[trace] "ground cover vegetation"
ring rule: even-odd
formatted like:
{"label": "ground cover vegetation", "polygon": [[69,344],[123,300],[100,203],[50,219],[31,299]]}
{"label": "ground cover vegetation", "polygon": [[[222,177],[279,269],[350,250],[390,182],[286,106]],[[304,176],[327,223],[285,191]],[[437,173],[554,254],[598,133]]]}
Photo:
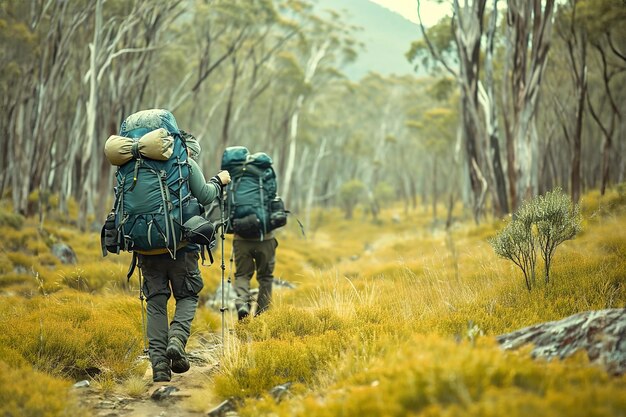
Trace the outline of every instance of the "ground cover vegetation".
{"label": "ground cover vegetation", "polygon": [[[114,168],[103,158],[104,142],[130,113],[155,106],[173,111],[180,127],[196,136],[202,148],[199,165],[213,176],[225,147],[240,145],[272,155],[285,205],[303,221],[306,238],[293,220],[280,232],[276,276],[297,284],[294,290],[277,291],[271,311],[255,320],[236,324],[229,313],[219,365],[185,403],[189,412],[204,413],[209,405],[233,397],[242,415],[272,414],[281,415],[617,415],[623,412],[624,377],[608,377],[580,355],[558,363],[533,362],[527,351],[503,352],[493,341],[494,335],[587,310],[625,306],[626,196],[625,87],[625,8],[620,0],[488,0],[449,1],[451,14],[430,27],[416,26],[414,44],[404,46],[417,74],[368,73],[357,81],[344,72],[368,46],[372,27],[354,28],[346,16],[354,12],[392,33],[399,17],[367,1],[345,13],[317,0],[79,0],[66,2],[0,1],[0,93],[0,198],[0,376],[0,414],[90,415],[77,390],[67,390],[77,379],[88,378],[99,392],[138,397],[145,395],[142,327],[137,278],[125,281],[130,255],[101,258],[98,231],[110,209]],[[577,208],[567,212],[568,231],[529,210],[530,222],[518,221],[529,198],[545,195],[560,186]],[[201,308],[193,325],[190,348],[221,342],[221,316],[211,309]],[[202,268],[206,283],[200,301],[211,300],[220,280],[219,268]],[[509,242],[526,242],[522,272],[512,261]],[[293,383],[280,404],[267,394],[274,384]],[[70,244],[78,263],[63,263],[53,252]]]}
{"label": "ground cover vegetation", "polygon": [[[203,377],[184,407],[199,414],[225,399],[236,398],[240,415],[503,415],[526,415],[530,412],[553,415],[619,415],[626,407],[623,397],[624,377],[610,377],[582,353],[561,362],[533,361],[528,350],[503,352],[493,336],[536,323],[558,319],[583,311],[626,306],[626,243],[626,197],[621,187],[603,196],[594,191],[584,196],[581,206],[583,228],[575,239],[563,242],[554,256],[549,282],[538,280],[530,293],[517,266],[497,256],[489,243],[511,220],[494,219],[479,226],[460,220],[449,230],[434,226],[430,214],[419,211],[398,215],[396,206],[384,209],[377,222],[358,205],[351,220],[336,212],[319,212],[323,225],[304,238],[295,223],[281,233],[276,276],[298,285],[295,290],[275,291],[275,306],[263,316],[237,323],[226,313],[228,329],[215,372]],[[1,230],[7,238],[2,243],[2,299],[0,319],[3,412],[34,415],[89,415],[90,410],[81,405],[78,391],[69,387],[77,380],[88,379],[98,392],[133,397],[146,396],[150,385],[145,383],[146,360],[139,359],[143,348],[136,275],[128,284],[125,279],[128,257],[100,257],[97,233],[83,234],[63,220],[50,220],[41,225],[38,220],[15,215],[4,205]],[[220,314],[204,306],[193,326],[190,347],[220,342]],[[44,237],[53,234],[77,248],[78,265],[45,262],[51,253]],[[201,294],[202,302],[211,298],[221,279],[218,267],[201,268],[207,285]],[[278,402],[267,393],[272,387],[292,382],[288,395]],[[459,207],[454,212],[462,220]]]}

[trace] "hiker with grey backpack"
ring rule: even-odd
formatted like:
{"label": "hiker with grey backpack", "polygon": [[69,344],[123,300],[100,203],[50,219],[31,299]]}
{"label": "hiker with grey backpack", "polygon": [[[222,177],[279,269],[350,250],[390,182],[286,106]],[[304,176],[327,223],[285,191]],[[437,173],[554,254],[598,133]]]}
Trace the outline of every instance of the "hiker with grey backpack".
{"label": "hiker with grey backpack", "polygon": [[[204,284],[197,263],[207,248],[212,261],[210,248],[214,240],[214,226],[202,216],[203,208],[222,195],[223,188],[231,181],[229,171],[221,171],[207,182],[199,166],[193,158],[199,156],[200,148],[195,138],[179,129],[173,114],[163,108],[139,111],[127,117],[121,125],[120,134],[112,136],[105,143],[105,154],[111,163],[117,166],[114,208],[107,218],[101,234],[103,254],[129,251],[133,253],[133,260],[129,269],[128,278],[132,276],[135,266],[139,267],[140,290],[143,318],[143,298],[147,304],[147,341],[154,382],[170,382],[171,372],[184,373],[191,367],[185,350],[198,303],[198,295]],[[173,293],[176,303],[173,320],[168,324],[167,302]]]}
{"label": "hiker with grey backpack", "polygon": [[233,251],[235,266],[235,290],[237,297],[235,303],[239,321],[251,315],[252,299],[250,291],[250,282],[255,272],[259,287],[255,316],[269,309],[272,298],[273,275],[275,264],[275,254],[278,243],[272,231],[285,225],[287,220],[284,205],[277,193],[276,175],[272,167],[272,159],[266,154],[261,152],[252,154],[244,146],[234,146],[226,149],[223,154],[221,168],[230,172],[232,181],[226,188],[226,212],[228,216],[226,232],[233,234]]}

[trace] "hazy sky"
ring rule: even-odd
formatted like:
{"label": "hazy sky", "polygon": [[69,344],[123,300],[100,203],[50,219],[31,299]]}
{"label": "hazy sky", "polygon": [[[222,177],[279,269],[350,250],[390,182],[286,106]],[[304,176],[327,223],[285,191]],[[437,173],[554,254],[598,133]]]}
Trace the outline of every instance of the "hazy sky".
{"label": "hazy sky", "polygon": [[[421,3],[420,11],[423,21],[426,26],[430,26],[434,24],[442,17],[446,14],[450,14],[451,10],[451,6],[450,3],[446,2],[439,4],[433,0],[422,0]],[[403,16],[407,19],[418,24],[417,7],[417,0],[369,0],[387,8]]]}

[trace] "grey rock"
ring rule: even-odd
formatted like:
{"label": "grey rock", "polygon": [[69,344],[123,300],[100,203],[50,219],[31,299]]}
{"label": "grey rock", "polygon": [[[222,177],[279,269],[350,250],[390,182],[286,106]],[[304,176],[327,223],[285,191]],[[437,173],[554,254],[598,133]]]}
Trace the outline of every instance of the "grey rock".
{"label": "grey rock", "polygon": [[558,321],[543,323],[518,330],[513,332],[496,337],[503,349],[515,349],[530,343],[535,344],[532,353],[532,358],[545,358],[549,360],[553,358],[563,359],[582,349],[586,350],[590,362],[603,366],[607,372],[613,375],[622,375],[626,370],[626,309],[608,309],[579,313]]}
{"label": "grey rock", "polygon": [[90,382],[87,380],[82,380],[77,382],[72,386],[75,388],[85,388],[90,386]]}
{"label": "grey rock", "polygon": [[154,391],[151,396],[151,399],[155,401],[161,401],[165,399],[170,397],[171,395],[172,394],[179,391],[179,389],[174,386],[163,386]]}
{"label": "grey rock", "polygon": [[29,272],[28,268],[25,267],[21,265],[16,265],[13,270],[15,273],[20,274],[28,274]]}
{"label": "grey rock", "polygon": [[289,395],[289,390],[292,384],[292,382],[286,382],[286,383],[273,387],[269,392],[276,402],[280,402],[288,393]]}
{"label": "grey rock", "polygon": [[64,243],[59,242],[53,244],[51,248],[51,253],[55,256],[64,264],[77,264],[77,258],[75,253],[72,248],[68,245]]}
{"label": "grey rock", "polygon": [[229,398],[221,403],[217,406],[209,411],[206,416],[213,417],[224,417],[229,416],[233,417],[237,415],[236,412],[237,404],[233,398]]}

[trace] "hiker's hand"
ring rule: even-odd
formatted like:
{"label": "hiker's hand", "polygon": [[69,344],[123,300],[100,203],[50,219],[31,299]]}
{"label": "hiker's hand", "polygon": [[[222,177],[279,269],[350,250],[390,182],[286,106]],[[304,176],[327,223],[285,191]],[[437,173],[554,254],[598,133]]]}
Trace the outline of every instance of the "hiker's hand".
{"label": "hiker's hand", "polygon": [[231,178],[229,172],[226,170],[221,170],[217,175],[222,185],[227,185],[229,182],[230,184]]}

